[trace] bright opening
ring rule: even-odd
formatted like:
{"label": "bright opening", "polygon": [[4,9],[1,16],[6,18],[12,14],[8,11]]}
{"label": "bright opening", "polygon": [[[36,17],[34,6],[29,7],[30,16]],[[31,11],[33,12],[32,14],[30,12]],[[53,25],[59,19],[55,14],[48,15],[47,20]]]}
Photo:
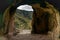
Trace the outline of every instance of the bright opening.
{"label": "bright opening", "polygon": [[31,34],[31,30],[32,28],[31,24],[33,11],[32,6],[28,5],[22,5],[18,7],[17,6],[15,17],[15,24],[16,28],[21,32],[18,34]]}

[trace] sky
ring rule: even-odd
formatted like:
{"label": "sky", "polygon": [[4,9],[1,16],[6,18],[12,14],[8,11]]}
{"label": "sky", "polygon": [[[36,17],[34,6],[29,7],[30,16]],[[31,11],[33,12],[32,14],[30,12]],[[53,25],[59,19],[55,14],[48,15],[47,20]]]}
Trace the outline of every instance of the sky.
{"label": "sky", "polygon": [[20,10],[32,11],[33,11],[32,6],[28,5],[22,5],[16,8]]}

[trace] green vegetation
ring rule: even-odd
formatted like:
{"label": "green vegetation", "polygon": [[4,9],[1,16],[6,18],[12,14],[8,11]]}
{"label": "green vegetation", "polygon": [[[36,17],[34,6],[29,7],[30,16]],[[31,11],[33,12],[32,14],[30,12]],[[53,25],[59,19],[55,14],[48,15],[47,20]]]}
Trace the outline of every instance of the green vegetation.
{"label": "green vegetation", "polygon": [[[31,19],[32,15],[31,16],[32,12],[28,12],[23,10],[17,10],[17,12],[15,13],[15,27],[19,29],[31,29],[31,20],[32,20],[32,18]],[[27,15],[27,14],[29,14]],[[29,16],[28,15],[29,15]]]}

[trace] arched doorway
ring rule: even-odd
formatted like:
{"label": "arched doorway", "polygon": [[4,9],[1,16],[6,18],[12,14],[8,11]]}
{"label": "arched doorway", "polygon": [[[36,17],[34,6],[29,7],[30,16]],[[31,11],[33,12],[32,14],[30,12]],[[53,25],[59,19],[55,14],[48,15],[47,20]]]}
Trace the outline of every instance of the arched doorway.
{"label": "arched doorway", "polygon": [[31,34],[32,27],[31,24],[33,12],[33,10],[32,6],[28,5],[21,5],[17,7],[15,15],[15,26],[18,30],[19,28],[20,34]]}

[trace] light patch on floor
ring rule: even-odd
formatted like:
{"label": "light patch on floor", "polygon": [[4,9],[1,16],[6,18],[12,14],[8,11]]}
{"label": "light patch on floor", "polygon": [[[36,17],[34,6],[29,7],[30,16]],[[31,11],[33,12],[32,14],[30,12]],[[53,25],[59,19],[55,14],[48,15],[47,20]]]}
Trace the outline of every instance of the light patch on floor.
{"label": "light patch on floor", "polygon": [[31,34],[31,30],[24,30],[20,31],[19,35],[20,34]]}

